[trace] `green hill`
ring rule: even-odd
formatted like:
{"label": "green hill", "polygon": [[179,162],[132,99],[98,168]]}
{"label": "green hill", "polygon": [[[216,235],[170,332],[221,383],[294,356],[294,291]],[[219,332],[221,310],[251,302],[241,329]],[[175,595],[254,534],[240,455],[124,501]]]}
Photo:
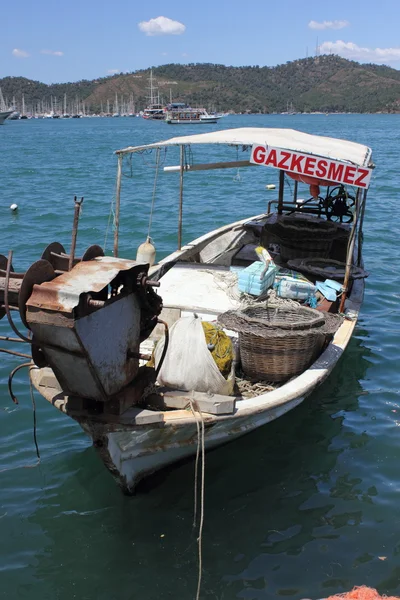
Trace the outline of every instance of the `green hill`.
{"label": "green hill", "polygon": [[[326,55],[289,62],[275,67],[248,66],[234,67],[215,64],[168,64],[153,69],[153,77],[163,103],[167,103],[171,97],[176,101],[183,101],[195,106],[204,106],[209,109],[239,112],[255,112],[268,113],[285,111],[288,105],[292,105],[295,111],[304,112],[316,111],[341,112],[400,112],[400,71],[389,67],[372,64],[361,64],[332,55]],[[20,109],[23,94],[27,110],[34,111],[51,103],[61,109],[66,97],[70,112],[85,102],[85,109],[92,112],[105,111],[108,107],[113,111],[116,95],[119,107],[123,104],[134,104],[137,112],[147,105],[149,69],[132,73],[120,74],[101,79],[49,85],[19,77],[6,77],[0,80],[0,87],[10,103],[14,97]]]}

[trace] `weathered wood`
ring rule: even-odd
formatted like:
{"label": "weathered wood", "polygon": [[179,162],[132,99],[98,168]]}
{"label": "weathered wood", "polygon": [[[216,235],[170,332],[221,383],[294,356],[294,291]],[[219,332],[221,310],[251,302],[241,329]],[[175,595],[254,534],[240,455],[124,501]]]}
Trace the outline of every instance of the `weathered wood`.
{"label": "weathered wood", "polygon": [[63,391],[51,368],[45,367],[40,370],[40,374],[39,385],[41,387],[45,387],[56,390]]}
{"label": "weathered wood", "polygon": [[197,392],[171,391],[166,391],[159,398],[160,406],[156,405],[159,409],[167,408],[185,409],[189,404],[191,399],[195,402],[201,412],[218,415],[221,414],[232,414],[235,409],[236,401],[235,397]]}

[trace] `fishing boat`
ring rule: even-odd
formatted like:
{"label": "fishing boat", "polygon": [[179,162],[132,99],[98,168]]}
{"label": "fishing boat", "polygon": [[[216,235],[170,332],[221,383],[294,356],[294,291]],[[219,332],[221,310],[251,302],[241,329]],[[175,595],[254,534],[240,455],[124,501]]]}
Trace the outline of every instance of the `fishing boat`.
{"label": "fishing boat", "polygon": [[[132,494],[140,480],[166,466],[196,454],[200,446],[208,450],[237,438],[276,419],[298,406],[328,377],[344,353],[354,331],[363,300],[365,276],[362,251],[366,199],[373,167],[371,148],[354,142],[308,134],[289,129],[241,128],[178,137],[146,145],[130,146],[117,151],[114,256],[105,256],[100,246],[91,246],[80,259],[74,255],[79,209],[76,205],[71,253],[54,241],[23,276],[11,270],[12,255],[0,258],[0,303],[13,326],[9,306],[19,307],[21,318],[31,334],[20,334],[32,347],[32,362],[28,363],[30,378],[37,391],[58,410],[76,420],[91,438],[101,460],[125,492]],[[163,178],[175,178],[179,209],[176,251],[157,262],[150,238],[140,246],[136,260],[119,258],[119,232],[124,162],[144,155],[151,170],[163,168]],[[202,186],[202,171],[242,168],[257,170],[255,195],[261,195],[259,173],[276,170],[279,192],[263,214],[250,215],[209,232],[183,245],[184,179],[197,177]],[[292,178],[291,195],[286,194],[285,178]],[[299,199],[301,186],[310,193],[309,199]],[[155,185],[149,203],[154,209]],[[251,196],[242,211],[249,213]],[[218,149],[219,161],[210,161]],[[132,170],[143,178],[143,169]],[[154,164],[149,163],[149,154],[154,154]]]}

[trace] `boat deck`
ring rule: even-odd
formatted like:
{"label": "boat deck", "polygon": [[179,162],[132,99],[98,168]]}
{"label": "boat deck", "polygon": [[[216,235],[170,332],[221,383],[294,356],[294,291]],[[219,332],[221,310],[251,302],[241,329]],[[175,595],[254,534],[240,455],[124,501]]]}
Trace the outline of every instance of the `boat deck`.
{"label": "boat deck", "polygon": [[160,294],[163,299],[164,308],[181,308],[181,316],[187,316],[196,312],[201,318],[215,320],[216,316],[226,311],[238,308],[240,304],[239,294],[236,290],[236,277],[229,267],[213,265],[190,263],[178,263],[160,279]]}

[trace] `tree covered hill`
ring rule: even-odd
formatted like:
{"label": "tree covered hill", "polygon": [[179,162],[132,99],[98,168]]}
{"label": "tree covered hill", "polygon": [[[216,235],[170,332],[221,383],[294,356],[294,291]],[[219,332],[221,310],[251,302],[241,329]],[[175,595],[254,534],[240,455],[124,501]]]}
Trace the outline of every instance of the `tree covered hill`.
{"label": "tree covered hill", "polygon": [[[286,111],[288,106],[299,112],[321,111],[336,112],[400,112],[400,72],[390,67],[371,64],[361,64],[332,55],[326,55],[289,62],[275,67],[248,66],[234,67],[215,64],[168,64],[153,69],[153,78],[162,102],[167,103],[170,98],[196,106],[204,106],[209,109],[240,112],[255,112],[268,113]],[[11,104],[13,97],[20,108],[23,94],[26,107],[34,111],[37,106],[50,103],[51,97],[56,106],[61,107],[66,97],[69,103],[84,101],[86,110],[97,112],[109,106],[112,110],[115,104],[134,103],[136,111],[143,109],[147,104],[150,69],[88,81],[84,80],[73,83],[62,83],[49,85],[19,77],[6,77],[0,80],[0,86],[4,95]]]}

